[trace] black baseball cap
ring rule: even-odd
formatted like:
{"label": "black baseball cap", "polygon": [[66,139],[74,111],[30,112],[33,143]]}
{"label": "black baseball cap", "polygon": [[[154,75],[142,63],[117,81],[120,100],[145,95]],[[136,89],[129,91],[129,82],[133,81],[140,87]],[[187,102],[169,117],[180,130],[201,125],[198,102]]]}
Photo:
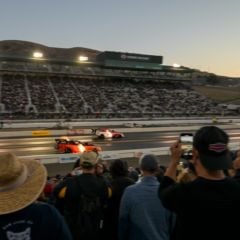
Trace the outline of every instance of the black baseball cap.
{"label": "black baseball cap", "polygon": [[228,146],[229,138],[226,132],[219,128],[215,126],[206,126],[199,129],[194,136],[193,142],[193,146],[198,150],[200,158],[200,160],[204,167],[209,170],[224,170],[228,169],[232,167],[232,163],[230,151],[229,152]]}

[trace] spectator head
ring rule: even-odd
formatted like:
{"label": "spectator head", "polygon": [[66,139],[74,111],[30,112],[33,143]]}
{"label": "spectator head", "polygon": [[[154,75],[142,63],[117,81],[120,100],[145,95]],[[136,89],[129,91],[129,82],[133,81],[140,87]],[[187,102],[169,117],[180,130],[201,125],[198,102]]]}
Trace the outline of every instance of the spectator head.
{"label": "spectator head", "polygon": [[62,178],[63,177],[59,174],[56,174],[55,177],[57,180],[61,180]]}
{"label": "spectator head", "polygon": [[157,171],[159,167],[158,166],[158,160],[156,156],[152,154],[145,154],[147,155],[142,155],[139,161],[139,166],[142,171],[153,173]]}
{"label": "spectator head", "polygon": [[104,165],[101,163],[97,163],[95,166],[95,172],[97,176],[102,176],[104,172]]}
{"label": "spectator head", "polygon": [[201,164],[208,170],[213,171],[219,170],[223,170],[231,168],[232,164],[231,156],[228,147],[229,138],[227,134],[221,129],[215,126],[206,126],[199,129],[194,136],[193,145],[195,149],[198,153]]}
{"label": "spectator head", "polygon": [[110,167],[109,171],[110,169],[110,174],[111,174],[113,178],[124,176],[127,176],[128,174],[128,165],[126,161],[120,159],[116,159],[118,160],[114,160],[111,164]]}
{"label": "spectator head", "polygon": [[134,170],[136,169],[131,169],[133,170],[129,171],[128,176],[130,178],[133,180],[135,181],[133,182],[137,182],[139,178],[139,174],[138,171]]}
{"label": "spectator head", "polygon": [[4,153],[0,155],[0,215],[14,212],[22,209],[26,207],[38,199],[44,188],[46,181],[47,177],[47,173],[45,168],[42,164],[37,161],[33,160],[24,160],[17,158],[14,154],[10,153]]}
{"label": "spectator head", "polygon": [[81,154],[80,159],[80,164],[83,169],[90,169],[94,168],[97,163],[98,163],[98,154],[96,152],[92,151],[88,152],[85,152]]}

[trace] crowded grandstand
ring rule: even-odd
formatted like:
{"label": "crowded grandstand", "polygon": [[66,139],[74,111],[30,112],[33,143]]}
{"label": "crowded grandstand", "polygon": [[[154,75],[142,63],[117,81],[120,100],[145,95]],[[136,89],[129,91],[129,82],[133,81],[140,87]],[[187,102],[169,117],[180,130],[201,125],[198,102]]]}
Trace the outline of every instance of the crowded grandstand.
{"label": "crowded grandstand", "polygon": [[[193,84],[199,76],[199,72],[189,68],[163,65],[163,57],[150,55],[115,52],[101,52],[88,49],[64,49],[50,48],[37,44],[18,41],[2,41],[0,45],[0,115],[2,120],[13,119],[70,119],[93,118],[124,118],[128,117],[143,118],[190,116],[217,116],[222,114],[224,108],[211,99],[194,90]],[[224,114],[237,114],[236,111],[225,110]]]}

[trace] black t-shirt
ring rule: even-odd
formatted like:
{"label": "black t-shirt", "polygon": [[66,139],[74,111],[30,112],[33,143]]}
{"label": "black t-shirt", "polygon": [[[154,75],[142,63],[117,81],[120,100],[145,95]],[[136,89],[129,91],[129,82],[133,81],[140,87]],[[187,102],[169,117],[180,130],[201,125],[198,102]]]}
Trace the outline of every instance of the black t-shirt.
{"label": "black t-shirt", "polygon": [[34,203],[27,207],[19,211],[10,214],[0,215],[0,239],[3,240],[71,240],[72,238],[69,230],[63,218],[53,206],[43,203]]}
{"label": "black t-shirt", "polygon": [[165,176],[159,188],[159,195],[165,207],[174,212],[177,213],[178,222],[177,231],[177,239],[191,240],[224,239],[236,239],[235,236],[239,235],[239,226],[238,219],[240,215],[240,183],[234,179],[228,178],[221,180],[210,180],[198,177],[195,181],[187,183],[176,183],[170,178]]}

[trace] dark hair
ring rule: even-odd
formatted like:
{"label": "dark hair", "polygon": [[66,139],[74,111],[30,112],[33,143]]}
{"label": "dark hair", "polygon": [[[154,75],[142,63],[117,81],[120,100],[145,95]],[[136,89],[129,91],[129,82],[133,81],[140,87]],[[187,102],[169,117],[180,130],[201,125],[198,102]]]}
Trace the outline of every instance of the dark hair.
{"label": "dark hair", "polygon": [[158,166],[158,161],[157,157],[153,154],[146,154],[141,157],[139,161],[139,165],[141,170],[153,173],[153,172],[157,171],[159,167]]}
{"label": "dark hair", "polygon": [[128,173],[128,177],[134,180],[134,182],[137,182],[139,178],[139,173],[135,170],[133,170]]}
{"label": "dark hair", "polygon": [[116,159],[118,160],[115,160],[111,163],[110,168],[110,173],[112,176],[114,178],[122,176],[127,176],[128,174],[128,165],[126,161],[120,159]]}

